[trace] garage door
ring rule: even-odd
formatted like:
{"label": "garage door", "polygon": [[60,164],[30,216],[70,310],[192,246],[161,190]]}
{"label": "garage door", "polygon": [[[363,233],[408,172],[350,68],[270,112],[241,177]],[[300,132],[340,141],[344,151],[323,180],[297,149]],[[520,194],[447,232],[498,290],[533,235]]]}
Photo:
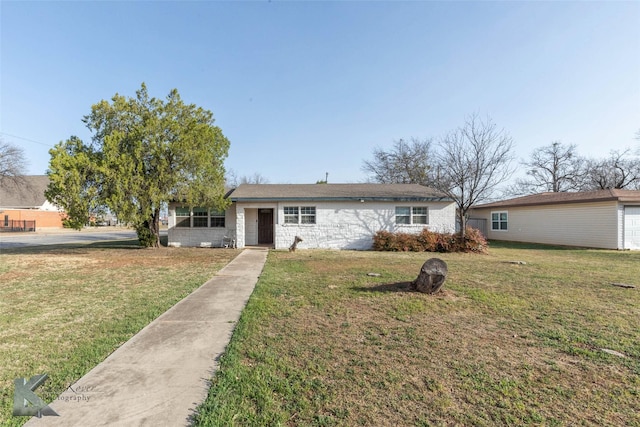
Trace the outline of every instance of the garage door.
{"label": "garage door", "polygon": [[631,249],[640,250],[640,206],[637,207],[625,206],[624,237],[624,249]]}

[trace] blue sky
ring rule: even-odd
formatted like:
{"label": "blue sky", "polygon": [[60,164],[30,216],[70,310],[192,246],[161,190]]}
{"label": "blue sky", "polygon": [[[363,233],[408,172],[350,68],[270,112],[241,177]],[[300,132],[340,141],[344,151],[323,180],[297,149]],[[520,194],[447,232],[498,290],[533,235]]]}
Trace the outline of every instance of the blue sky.
{"label": "blue sky", "polygon": [[241,176],[258,173],[273,183],[313,183],[329,174],[329,182],[361,182],[367,178],[360,168],[376,147],[387,149],[399,138],[439,138],[463,123],[469,114],[488,116],[513,137],[518,158],[527,158],[533,149],[557,141],[577,144],[580,155],[603,157],[611,150],[640,146],[635,134],[640,130],[640,2],[341,2],[222,2],[208,1],[186,2],[57,2],[1,1],[0,6],[0,138],[25,148],[31,174],[45,174],[52,145],[73,135],[90,138],[81,120],[93,104],[117,94],[132,96],[144,81],[152,96],[163,98],[176,87],[185,101],[211,110],[231,145],[226,166]]}

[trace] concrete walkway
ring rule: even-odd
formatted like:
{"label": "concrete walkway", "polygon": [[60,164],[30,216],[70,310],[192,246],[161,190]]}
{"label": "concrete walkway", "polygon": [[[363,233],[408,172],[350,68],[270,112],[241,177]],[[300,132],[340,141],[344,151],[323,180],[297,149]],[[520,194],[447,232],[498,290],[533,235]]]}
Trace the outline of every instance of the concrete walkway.
{"label": "concrete walkway", "polygon": [[234,328],[263,268],[268,251],[264,249],[246,249],[214,276],[214,277],[151,323],[73,385],[49,405],[59,416],[32,417],[26,425],[32,427],[53,426],[188,426],[196,408],[206,398],[210,380],[218,366],[218,359],[228,343]]}

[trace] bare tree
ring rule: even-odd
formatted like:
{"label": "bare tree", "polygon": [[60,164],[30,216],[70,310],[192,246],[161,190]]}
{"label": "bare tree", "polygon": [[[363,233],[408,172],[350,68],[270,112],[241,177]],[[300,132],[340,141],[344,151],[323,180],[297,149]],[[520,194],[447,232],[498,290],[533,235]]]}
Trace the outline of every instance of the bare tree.
{"label": "bare tree", "polygon": [[0,182],[9,181],[17,182],[25,173],[27,163],[23,149],[0,139]]}
{"label": "bare tree", "polygon": [[228,170],[225,178],[227,186],[236,187],[242,184],[265,184],[270,183],[268,179],[257,172],[250,176],[242,175],[244,176],[238,176],[235,170],[232,169]]}
{"label": "bare tree", "polygon": [[371,175],[372,181],[380,183],[409,183],[420,184],[430,186],[434,184],[435,157],[431,151],[432,141],[427,139],[423,140],[412,138],[409,142],[402,139],[395,141],[392,149],[388,151],[378,148],[373,151],[373,160],[365,160],[361,170]]}
{"label": "bare tree", "polygon": [[599,160],[597,159],[588,160],[586,164],[584,178],[584,189],[590,190],[597,189],[640,189],[640,158],[632,156],[631,148],[623,151],[613,150],[608,158]]}
{"label": "bare tree", "polygon": [[257,172],[250,176],[242,176],[240,179],[240,184],[268,184],[269,180],[265,177],[259,173],[258,174]]}
{"label": "bare tree", "polygon": [[499,130],[490,118],[483,121],[476,114],[468,118],[463,126],[450,133],[438,143],[438,162],[440,173],[436,187],[445,193],[456,202],[459,223],[461,227],[461,236],[464,240],[468,212],[471,206],[481,201],[489,199],[494,190],[511,176],[514,170],[511,165],[514,158],[512,153],[513,143],[511,136],[502,129]]}
{"label": "bare tree", "polygon": [[517,180],[514,188],[522,194],[529,194],[543,192],[562,192],[580,190],[582,186],[585,160],[576,153],[576,144],[565,145],[557,140],[549,145],[535,149],[532,153],[529,161],[522,161],[521,165],[526,168],[526,173],[529,178]]}

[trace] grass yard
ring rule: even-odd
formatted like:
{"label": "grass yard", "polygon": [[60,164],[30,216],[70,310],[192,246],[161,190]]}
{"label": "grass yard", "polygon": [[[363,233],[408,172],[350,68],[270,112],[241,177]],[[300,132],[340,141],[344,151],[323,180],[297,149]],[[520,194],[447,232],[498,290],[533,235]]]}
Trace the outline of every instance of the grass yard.
{"label": "grass yard", "polygon": [[[541,425],[640,426],[640,253],[573,249],[494,243],[489,255],[439,254],[449,265],[449,276],[441,293],[434,296],[405,292],[406,283],[414,279],[429,254],[324,251],[270,252],[266,268],[241,318],[206,401],[200,408],[199,425],[234,426],[334,426]],[[635,284],[635,290],[611,286],[613,282]],[[627,357],[611,355],[601,349],[618,351]],[[368,272],[380,273],[381,277],[368,277]],[[525,261],[525,265],[508,261]]]}
{"label": "grass yard", "polygon": [[240,252],[235,250],[179,249],[163,248],[158,250],[138,248],[133,241],[74,246],[44,247],[29,249],[5,250],[0,256],[0,425],[21,425],[29,418],[12,416],[14,379],[47,373],[50,378],[37,391],[37,395],[49,402],[155,318],[210,278]]}

